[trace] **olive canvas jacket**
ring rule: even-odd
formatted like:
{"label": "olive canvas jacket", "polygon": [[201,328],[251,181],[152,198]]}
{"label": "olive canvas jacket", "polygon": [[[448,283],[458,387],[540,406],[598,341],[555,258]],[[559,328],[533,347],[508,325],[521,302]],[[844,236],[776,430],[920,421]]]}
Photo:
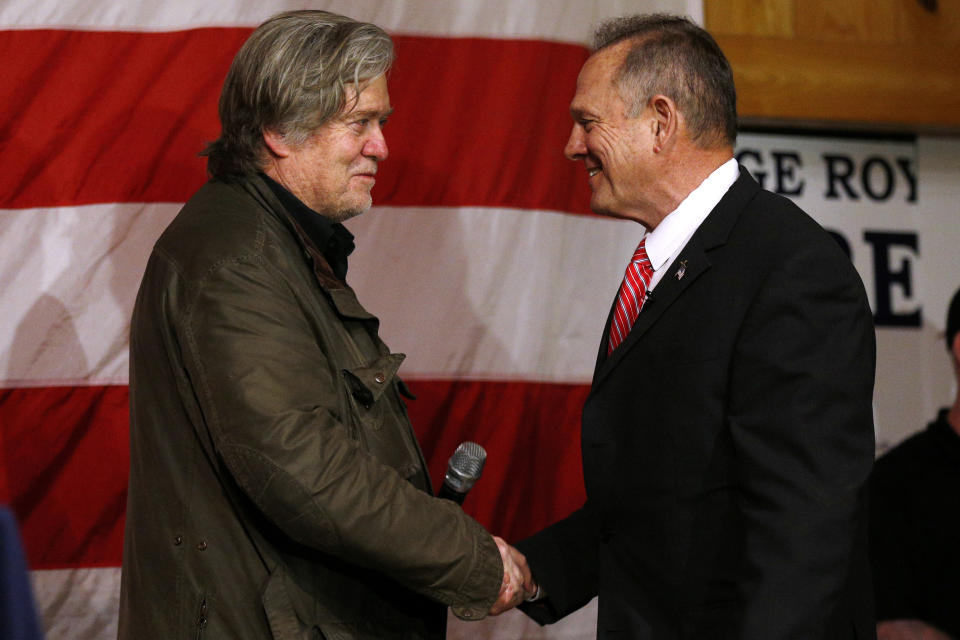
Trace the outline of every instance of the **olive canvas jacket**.
{"label": "olive canvas jacket", "polygon": [[453,502],[432,497],[428,474],[401,396],[410,393],[396,374],[404,355],[391,353],[377,335],[378,321],[360,305],[353,291],[333,272],[260,177],[230,182],[210,181],[189,201],[158,240],[146,268],[132,318],[130,381],[130,476],[123,560],[119,632],[121,640],[180,639],[443,638],[448,604],[462,617],[483,618],[497,596],[504,570],[492,537]]}

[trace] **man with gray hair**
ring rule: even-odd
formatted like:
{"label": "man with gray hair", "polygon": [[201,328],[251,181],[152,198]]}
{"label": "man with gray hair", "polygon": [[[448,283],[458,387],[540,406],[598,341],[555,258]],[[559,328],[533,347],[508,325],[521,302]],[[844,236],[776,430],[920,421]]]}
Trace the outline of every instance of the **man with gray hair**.
{"label": "man with gray hair", "polygon": [[443,638],[447,605],[467,620],[499,612],[523,598],[523,558],[472,520],[454,502],[433,497],[425,463],[406,413],[403,397],[412,397],[397,373],[404,356],[390,351],[377,335],[378,320],[361,306],[345,278],[353,237],[339,222],[368,210],[378,165],[388,156],[382,129],[391,111],[386,76],[394,57],[392,41],[379,27],[323,11],[293,11],[276,16],[257,28],[236,56],[224,84],[219,107],[223,134],[205,150],[211,179],[188,202],[158,240],[146,268],[131,321],[131,459],[118,634],[122,639],[217,638],[243,639],[386,638]]}
{"label": "man with gray hair", "polygon": [[587,501],[576,513],[517,545],[528,561],[540,593],[523,609],[541,623],[553,622],[599,596],[598,638],[739,640],[862,639],[874,636],[867,555],[865,489],[873,458],[872,397],[875,352],[872,318],[860,277],[832,237],[790,201],[765,191],[732,156],[736,132],[736,98],[730,66],[712,36],[689,20],[667,15],[624,17],[600,26],[594,51],[582,67],[570,109],[574,124],[564,154],[586,166],[595,212],[640,223],[645,229],[610,311],[582,418],[582,452]]}

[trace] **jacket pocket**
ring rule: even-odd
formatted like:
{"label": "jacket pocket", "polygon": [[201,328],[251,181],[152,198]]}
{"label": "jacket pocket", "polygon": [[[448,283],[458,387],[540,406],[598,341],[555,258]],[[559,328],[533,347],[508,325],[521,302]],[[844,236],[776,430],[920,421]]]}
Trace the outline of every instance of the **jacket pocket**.
{"label": "jacket pocket", "polygon": [[391,354],[379,358],[364,366],[343,369],[341,373],[346,391],[350,415],[348,419],[351,436],[360,442],[361,446],[385,464],[393,468],[405,479],[412,480],[423,473],[420,451],[400,396],[410,393],[396,374],[404,358],[404,354]]}
{"label": "jacket pocket", "polygon": [[397,371],[405,356],[401,354],[392,354],[382,357],[365,366],[346,368],[341,372],[348,395],[351,410],[362,429],[381,429],[384,419],[384,403],[380,401],[389,388],[395,384]]}

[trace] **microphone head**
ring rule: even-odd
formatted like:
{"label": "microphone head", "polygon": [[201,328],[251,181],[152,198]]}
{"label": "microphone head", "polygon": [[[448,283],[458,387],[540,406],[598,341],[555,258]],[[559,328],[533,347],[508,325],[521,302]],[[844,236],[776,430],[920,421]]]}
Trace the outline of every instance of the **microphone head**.
{"label": "microphone head", "polygon": [[455,491],[464,494],[471,489],[474,484],[481,475],[487,455],[483,447],[473,442],[465,442],[459,445],[449,460],[445,478],[445,484]]}

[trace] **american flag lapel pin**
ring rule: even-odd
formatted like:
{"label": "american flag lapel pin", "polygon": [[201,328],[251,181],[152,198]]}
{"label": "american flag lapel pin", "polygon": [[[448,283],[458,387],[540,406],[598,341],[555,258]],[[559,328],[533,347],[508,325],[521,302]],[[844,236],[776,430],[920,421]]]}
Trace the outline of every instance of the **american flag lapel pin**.
{"label": "american flag lapel pin", "polygon": [[684,276],[686,272],[686,266],[687,260],[682,260],[678,269],[675,275],[678,280],[681,280]]}

